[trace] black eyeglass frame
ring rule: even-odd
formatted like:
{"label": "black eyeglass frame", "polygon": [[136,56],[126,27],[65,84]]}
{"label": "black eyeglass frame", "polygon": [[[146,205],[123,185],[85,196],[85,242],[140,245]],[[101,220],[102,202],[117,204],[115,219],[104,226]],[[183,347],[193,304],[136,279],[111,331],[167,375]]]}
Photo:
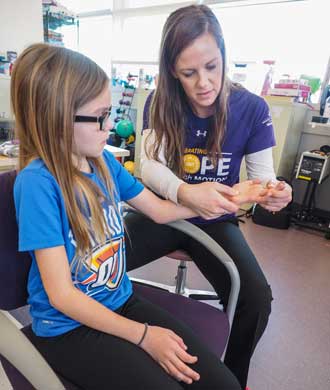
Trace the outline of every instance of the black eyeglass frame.
{"label": "black eyeglass frame", "polygon": [[110,106],[108,110],[103,115],[96,117],[97,116],[92,116],[76,115],[74,118],[74,122],[85,123],[98,122],[100,125],[100,131],[105,131],[105,125],[110,116],[111,116],[112,106]]}

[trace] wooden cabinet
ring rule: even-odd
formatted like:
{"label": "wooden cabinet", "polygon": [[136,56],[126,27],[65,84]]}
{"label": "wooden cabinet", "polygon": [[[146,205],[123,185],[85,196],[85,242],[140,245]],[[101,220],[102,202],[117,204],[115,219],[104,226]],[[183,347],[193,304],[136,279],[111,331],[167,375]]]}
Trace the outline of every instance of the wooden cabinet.
{"label": "wooden cabinet", "polygon": [[[276,145],[273,149],[274,170],[277,176],[283,176],[286,178],[290,179],[293,171],[299,144],[301,134],[306,124],[306,115],[309,109],[309,107],[305,104],[297,103],[292,101],[293,99],[288,97],[272,96],[266,96],[265,99],[270,108],[275,132]],[[245,180],[247,176],[244,162],[243,161],[240,174],[241,180]]]}
{"label": "wooden cabinet", "polygon": [[309,108],[306,104],[296,103],[291,101],[291,98],[283,97],[279,97],[267,96],[266,100],[270,107],[275,133],[276,145],[273,150],[274,168],[277,176],[282,176],[290,178],[293,170],[302,131],[304,130],[306,121],[306,115],[309,109]]}
{"label": "wooden cabinet", "polygon": [[145,103],[147,98],[151,92],[151,90],[147,90],[139,88],[136,97],[136,102],[135,102],[137,110],[136,125],[135,153],[134,158],[135,166],[134,175],[140,178],[141,176],[140,166],[141,144],[141,135],[143,124],[143,111]]}

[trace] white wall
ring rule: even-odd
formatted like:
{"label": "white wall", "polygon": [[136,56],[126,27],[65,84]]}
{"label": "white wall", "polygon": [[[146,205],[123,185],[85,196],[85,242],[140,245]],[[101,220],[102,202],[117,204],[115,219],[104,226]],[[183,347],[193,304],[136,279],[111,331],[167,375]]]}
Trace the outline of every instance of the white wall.
{"label": "white wall", "polygon": [[0,51],[14,50],[20,53],[24,48],[33,43],[43,41],[42,3],[42,0],[1,0],[0,11],[1,18],[0,29]]}
{"label": "white wall", "polygon": [[[0,26],[0,51],[5,53],[9,50],[15,51],[19,54],[28,46],[33,43],[39,42],[43,42],[42,0],[1,0],[0,7],[0,15],[1,19]],[[12,116],[10,112],[10,98],[9,93],[10,81],[10,77],[0,75],[0,117],[11,118]]]}
{"label": "white wall", "polygon": [[0,126],[2,120],[11,119],[12,117],[10,106],[10,80],[9,76],[4,76],[0,74]]}

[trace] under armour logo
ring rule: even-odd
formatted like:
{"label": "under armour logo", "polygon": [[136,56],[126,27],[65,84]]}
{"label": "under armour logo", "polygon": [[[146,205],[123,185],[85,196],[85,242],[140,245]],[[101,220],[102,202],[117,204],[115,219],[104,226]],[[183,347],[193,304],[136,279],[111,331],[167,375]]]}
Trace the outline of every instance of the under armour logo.
{"label": "under armour logo", "polygon": [[203,131],[197,130],[196,135],[197,137],[201,136],[206,137],[207,133],[207,131],[201,132]]}

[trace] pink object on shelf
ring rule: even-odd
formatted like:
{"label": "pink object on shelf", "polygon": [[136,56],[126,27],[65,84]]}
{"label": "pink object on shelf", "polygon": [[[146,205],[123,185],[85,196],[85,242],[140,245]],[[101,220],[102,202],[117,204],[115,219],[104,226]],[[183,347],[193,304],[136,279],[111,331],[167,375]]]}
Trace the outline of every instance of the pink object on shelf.
{"label": "pink object on shelf", "polygon": [[261,92],[261,96],[265,96],[269,94],[269,90],[270,90],[272,85],[273,71],[273,66],[275,63],[275,61],[273,60],[264,60],[263,63],[270,66],[266,74],[264,82],[262,88]]}

